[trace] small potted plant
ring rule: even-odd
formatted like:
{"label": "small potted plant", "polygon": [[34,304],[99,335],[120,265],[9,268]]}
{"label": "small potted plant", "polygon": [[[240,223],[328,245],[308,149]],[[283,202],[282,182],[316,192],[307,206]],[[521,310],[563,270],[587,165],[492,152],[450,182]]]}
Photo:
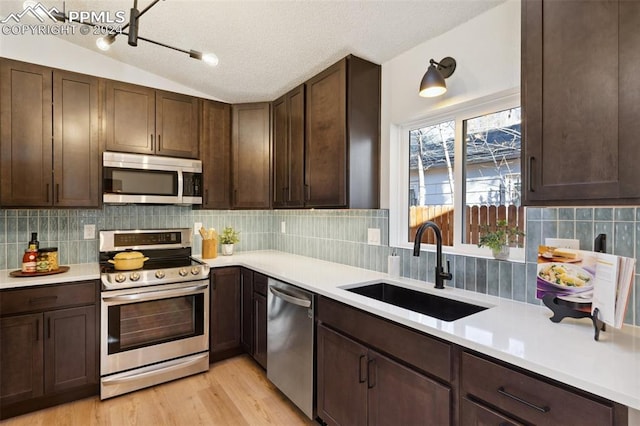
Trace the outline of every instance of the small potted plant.
{"label": "small potted plant", "polygon": [[481,226],[481,232],[478,247],[486,246],[492,250],[494,258],[501,260],[508,260],[510,244],[514,242],[515,238],[526,235],[516,227],[509,227],[506,220],[497,220],[495,230],[491,230],[489,225],[485,225]]}
{"label": "small potted plant", "polygon": [[223,229],[223,231],[220,235],[221,251],[223,255],[232,255],[234,250],[234,244],[239,242],[239,232],[234,231],[233,227],[228,226]]}

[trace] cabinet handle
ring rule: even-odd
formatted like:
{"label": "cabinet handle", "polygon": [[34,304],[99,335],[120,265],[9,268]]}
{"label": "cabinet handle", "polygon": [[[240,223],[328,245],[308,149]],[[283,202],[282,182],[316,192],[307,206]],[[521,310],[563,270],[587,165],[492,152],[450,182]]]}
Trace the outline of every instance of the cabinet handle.
{"label": "cabinet handle", "polygon": [[375,359],[373,359],[368,361],[367,368],[367,376],[368,388],[370,389],[376,386],[376,368]]}
{"label": "cabinet handle", "polygon": [[540,406],[527,401],[509,392],[507,392],[503,386],[502,386],[497,389],[497,392],[504,396],[505,396],[527,406],[543,413],[546,413],[550,411],[550,407],[546,406]]}
{"label": "cabinet handle", "polygon": [[305,184],[305,201],[309,201],[311,197],[310,198],[311,192],[310,185]]}
{"label": "cabinet handle", "polygon": [[48,318],[47,325],[47,338],[50,339],[51,337],[51,318]]}
{"label": "cabinet handle", "polygon": [[205,205],[208,205],[209,201],[208,193],[208,189],[205,189],[204,194],[205,192]]}
{"label": "cabinet handle", "polygon": [[57,184],[56,185],[56,204],[59,204],[60,202],[59,186],[61,185]]}
{"label": "cabinet handle", "polygon": [[46,193],[46,203],[49,203],[50,202],[49,193],[49,185],[47,182],[45,191]]}
{"label": "cabinet handle", "polygon": [[161,140],[161,136],[160,133],[157,137],[158,143],[158,152],[162,150]]}
{"label": "cabinet handle", "polygon": [[36,319],[36,339],[34,340],[38,341],[40,340],[39,331],[39,319]]}
{"label": "cabinet handle", "polygon": [[237,203],[237,189],[234,189],[233,193],[233,197],[232,204],[235,206]]}
{"label": "cabinet handle", "polygon": [[154,149],[154,135],[152,134],[150,135],[151,145],[151,150],[153,153]]}
{"label": "cabinet handle", "polygon": [[532,156],[529,157],[528,171],[527,172],[528,176],[529,188],[529,192],[535,192],[535,189],[533,181],[533,165],[535,158]]}
{"label": "cabinet handle", "polygon": [[359,359],[359,383],[365,383],[367,379],[365,374],[366,368],[366,355],[361,355]]}

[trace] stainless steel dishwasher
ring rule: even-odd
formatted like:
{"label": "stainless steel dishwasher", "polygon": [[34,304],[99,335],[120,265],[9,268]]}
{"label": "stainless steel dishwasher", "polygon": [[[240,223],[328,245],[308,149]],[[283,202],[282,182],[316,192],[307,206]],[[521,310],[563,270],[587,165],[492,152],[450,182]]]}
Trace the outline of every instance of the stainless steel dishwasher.
{"label": "stainless steel dishwasher", "polygon": [[280,282],[270,278],[268,282],[269,288],[268,294],[267,351],[267,378],[311,419],[315,419],[314,394],[314,294],[288,284]]}

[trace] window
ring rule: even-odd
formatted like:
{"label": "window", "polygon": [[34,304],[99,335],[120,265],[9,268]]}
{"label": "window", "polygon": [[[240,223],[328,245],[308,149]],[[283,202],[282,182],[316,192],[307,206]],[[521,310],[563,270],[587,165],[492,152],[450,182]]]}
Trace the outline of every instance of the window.
{"label": "window", "polygon": [[[391,153],[390,168],[390,188],[402,188],[397,193],[391,192],[390,227],[390,241],[392,246],[409,248],[413,246],[416,231],[420,224],[428,220],[436,222],[441,227],[445,252],[491,257],[490,249],[476,247],[480,226],[486,224],[490,226],[500,219],[505,219],[510,223],[523,229],[524,215],[520,202],[520,151],[521,147],[519,93],[512,91],[444,109],[433,115],[397,128],[399,151]],[[511,250],[513,260],[524,260],[524,249]],[[423,236],[423,243],[434,244],[433,233],[429,232]],[[515,247],[523,247],[523,240],[516,242]]]}

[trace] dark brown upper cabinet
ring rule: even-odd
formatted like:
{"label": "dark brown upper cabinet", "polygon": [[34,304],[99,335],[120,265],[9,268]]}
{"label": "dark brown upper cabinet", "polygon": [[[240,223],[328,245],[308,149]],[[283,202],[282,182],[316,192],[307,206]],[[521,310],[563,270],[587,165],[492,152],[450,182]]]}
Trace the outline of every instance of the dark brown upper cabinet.
{"label": "dark brown upper cabinet", "polygon": [[273,208],[292,208],[304,206],[304,149],[305,127],[304,110],[305,104],[304,85],[300,85],[272,103],[272,121],[274,152],[273,165]]}
{"label": "dark brown upper cabinet", "polygon": [[567,205],[638,204],[640,200],[640,168],[636,164],[640,156],[640,144],[636,141],[640,130],[640,81],[637,77],[640,59],[640,1],[543,1],[537,0],[522,2],[522,98],[524,131],[522,163],[523,177],[523,203],[527,205]]}
{"label": "dark brown upper cabinet", "polygon": [[106,81],[106,150],[115,151],[189,158],[199,158],[198,139],[198,99],[194,97],[116,81]]}
{"label": "dark brown upper cabinet", "polygon": [[380,116],[380,66],[350,55],[330,67],[305,83],[306,98],[305,185],[305,206],[325,208],[379,208]]}
{"label": "dark brown upper cabinet", "polygon": [[100,105],[100,80],[94,77],[3,59],[1,63],[0,112],[0,135],[1,170],[0,204],[4,207],[100,207],[100,148],[99,133]]}
{"label": "dark brown upper cabinet", "polygon": [[201,100],[200,139],[200,150],[203,169],[203,200],[202,209],[227,209],[231,207],[231,174],[230,170],[231,162],[231,106],[224,103],[206,100]]}
{"label": "dark brown upper cabinet", "polygon": [[232,207],[243,209],[270,209],[271,168],[270,103],[233,104],[232,114]]}

